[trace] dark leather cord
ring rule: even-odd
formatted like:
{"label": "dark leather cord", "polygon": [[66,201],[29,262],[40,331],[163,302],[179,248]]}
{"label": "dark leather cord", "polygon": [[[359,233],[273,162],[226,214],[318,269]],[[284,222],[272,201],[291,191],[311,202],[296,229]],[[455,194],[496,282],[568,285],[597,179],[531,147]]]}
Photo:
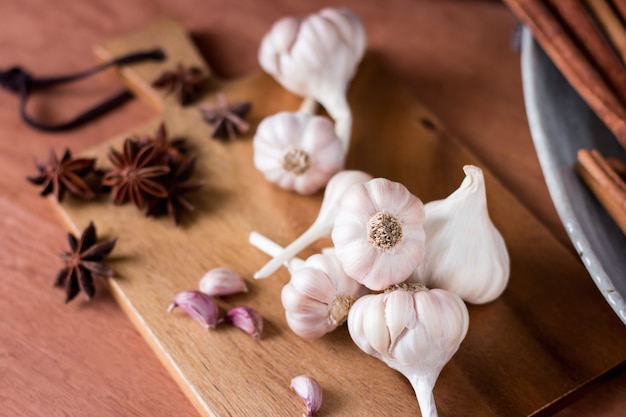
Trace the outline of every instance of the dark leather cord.
{"label": "dark leather cord", "polygon": [[79,80],[90,76],[116,64],[120,66],[151,60],[158,61],[165,59],[165,54],[160,48],[155,50],[138,52],[119,57],[88,70],[74,74],[64,76],[36,78],[20,67],[16,66],[0,72],[0,86],[8,90],[20,95],[20,114],[25,123],[36,129],[49,132],[57,132],[72,129],[96,118],[132,98],[133,94],[128,90],[124,90],[79,114],[71,120],[56,124],[49,124],[38,121],[29,116],[26,111],[27,99],[31,93],[53,86]]}

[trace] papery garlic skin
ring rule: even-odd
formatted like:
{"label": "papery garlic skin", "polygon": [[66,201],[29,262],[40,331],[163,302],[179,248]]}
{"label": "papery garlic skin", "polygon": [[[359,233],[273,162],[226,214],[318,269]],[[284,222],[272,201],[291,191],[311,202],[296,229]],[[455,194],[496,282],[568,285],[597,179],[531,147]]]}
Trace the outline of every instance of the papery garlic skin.
{"label": "papery garlic skin", "polygon": [[202,324],[207,329],[216,327],[218,320],[219,308],[212,298],[212,297],[199,291],[189,290],[180,292],[176,295],[173,301],[168,308],[167,312],[171,312],[174,308],[179,307],[195,320]]}
{"label": "papery garlic skin", "polygon": [[343,168],[345,157],[345,153],[341,144],[334,131],[333,125],[328,118],[302,113],[281,112],[266,118],[259,124],[253,140],[254,165],[265,177],[269,181],[276,184],[282,188],[302,194],[311,194],[326,186],[331,177]]}
{"label": "papery garlic skin", "polygon": [[288,261],[302,250],[315,241],[324,237],[330,236],[340,207],[340,201],[349,188],[356,184],[364,183],[372,179],[372,176],[362,171],[352,170],[345,170],[339,172],[332,177],[328,183],[325,191],[323,200],[317,217],[313,223],[305,232],[292,242],[258,271],[254,275],[254,279],[266,278],[278,269],[283,263]]}
{"label": "papery garlic skin", "polygon": [[321,407],[323,399],[323,392],[321,386],[317,380],[311,377],[303,375],[293,377],[290,383],[290,387],[297,395],[301,397],[304,402],[307,409],[306,417],[313,417]]}
{"label": "papery garlic skin", "polygon": [[321,103],[338,125],[337,132],[347,151],[351,129],[351,112],[346,99],[346,93],[349,82],[353,77],[365,51],[366,43],[365,28],[357,15],[346,9],[326,8],[303,19],[292,17],[285,17],[276,22],[262,40],[258,56],[261,67],[270,74],[284,87],[294,93],[303,97],[310,97]]}
{"label": "papery garlic skin", "polygon": [[469,325],[469,314],[463,301],[455,294],[445,290],[437,289],[428,290],[420,284],[400,284],[387,289],[384,293],[367,295],[360,298],[351,308],[348,319],[348,329],[353,340],[361,350],[383,361],[390,367],[402,373],[411,383],[415,391],[423,417],[437,416],[432,390],[442,368],[456,352],[467,333]]}
{"label": "papery garlic skin", "polygon": [[431,288],[441,288],[453,292],[469,303],[480,304],[489,302],[501,295],[508,283],[510,272],[510,259],[503,237],[490,220],[487,208],[485,185],[482,170],[476,166],[468,165],[463,167],[466,176],[459,188],[445,199],[427,203],[425,207],[426,257],[422,263],[409,278],[409,282],[421,282]]}
{"label": "papery garlic skin", "polygon": [[306,260],[304,266],[295,271],[292,275],[289,283],[284,286],[281,295],[281,299],[289,327],[299,336],[305,338],[318,338],[332,331],[345,322],[350,308],[354,301],[368,292],[366,288],[345,274],[339,261],[332,251],[325,251],[325,253],[313,255]]}
{"label": "papery garlic skin", "polygon": [[199,288],[201,292],[211,296],[224,296],[248,291],[245,281],[240,274],[226,267],[217,267],[206,272],[199,282]]}
{"label": "papery garlic skin", "polygon": [[424,210],[422,202],[401,184],[382,178],[375,178],[367,182],[350,187],[342,198],[332,232],[332,238],[336,252],[346,273],[367,287],[373,290],[382,290],[392,285],[405,281],[421,262],[424,257]]}

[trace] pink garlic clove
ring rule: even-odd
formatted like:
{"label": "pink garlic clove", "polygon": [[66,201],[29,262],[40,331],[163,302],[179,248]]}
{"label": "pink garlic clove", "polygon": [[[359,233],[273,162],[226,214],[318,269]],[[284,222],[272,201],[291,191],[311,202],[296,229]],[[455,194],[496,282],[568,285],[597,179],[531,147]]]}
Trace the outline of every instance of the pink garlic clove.
{"label": "pink garlic clove", "polygon": [[263,318],[257,311],[250,307],[246,306],[236,306],[228,311],[223,319],[224,322],[231,324],[248,333],[256,340],[261,338],[263,327]]}
{"label": "pink garlic clove", "polygon": [[323,392],[321,386],[314,378],[303,375],[294,377],[291,381],[290,388],[303,399],[307,409],[306,417],[311,417],[315,415],[317,411],[321,408],[323,396]]}
{"label": "pink garlic clove", "polygon": [[210,270],[200,279],[199,284],[200,291],[211,296],[224,296],[248,291],[244,278],[238,273],[228,268],[222,267],[218,267]]}
{"label": "pink garlic clove", "polygon": [[174,308],[179,307],[194,319],[199,322],[208,329],[212,329],[216,327],[218,320],[218,307],[210,296],[201,292],[192,290],[189,290],[180,292],[176,295],[172,303],[168,308],[168,312],[171,312]]}

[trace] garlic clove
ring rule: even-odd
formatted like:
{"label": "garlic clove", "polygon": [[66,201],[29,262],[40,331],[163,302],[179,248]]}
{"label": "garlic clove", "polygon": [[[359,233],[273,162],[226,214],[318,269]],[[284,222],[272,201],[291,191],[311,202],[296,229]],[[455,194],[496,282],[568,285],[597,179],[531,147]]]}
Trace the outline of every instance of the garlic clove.
{"label": "garlic clove", "polygon": [[283,287],[281,294],[281,301],[283,305],[288,325],[298,336],[305,338],[318,338],[334,330],[345,322],[350,308],[355,300],[367,293],[367,289],[345,274],[339,261],[333,251],[325,251],[325,253],[313,255],[306,260],[304,266],[293,272],[289,283]]}
{"label": "garlic clove", "polygon": [[204,327],[213,329],[217,326],[219,309],[213,300],[211,296],[198,291],[189,290],[178,293],[175,297],[173,301],[168,308],[168,312],[171,312],[174,308],[178,307],[204,326]]}
{"label": "garlic clove", "polygon": [[224,296],[248,291],[245,281],[240,274],[228,268],[222,267],[218,267],[210,270],[200,279],[199,284],[200,291],[211,296]]}
{"label": "garlic clove", "polygon": [[251,335],[255,340],[259,340],[261,337],[263,329],[263,318],[256,310],[248,306],[237,306],[232,308],[228,311],[223,319],[224,322],[235,326]]}
{"label": "garlic clove", "polygon": [[363,296],[355,302],[350,311],[348,319],[349,334],[360,349],[384,362],[390,367],[402,373],[412,384],[423,416],[433,417],[437,416],[432,390],[442,369],[456,352],[467,333],[469,325],[469,314],[464,303],[456,294],[440,289],[429,290],[421,284],[413,284],[402,283],[388,288],[382,293]]}
{"label": "garlic clove", "polygon": [[330,235],[339,209],[339,203],[346,192],[352,185],[369,181],[372,177],[367,173],[360,171],[346,170],[348,171],[341,171],[334,175],[327,184],[323,199],[318,216],[311,226],[300,236],[285,248],[280,254],[276,256],[254,274],[254,279],[266,278],[277,270],[280,266],[316,240]]}
{"label": "garlic clove", "polygon": [[510,272],[510,260],[504,239],[491,221],[488,214],[484,179],[482,171],[477,166],[467,165],[462,168],[466,175],[459,188],[445,199],[426,203],[425,208],[426,256],[423,263],[415,270],[409,280],[411,282],[421,282],[429,287],[445,289],[455,293],[468,302],[475,304],[482,304],[492,301],[502,293],[508,283]]}
{"label": "garlic clove", "polygon": [[373,290],[382,290],[392,285],[405,281],[417,267],[424,257],[424,242],[425,236],[423,227],[424,211],[422,202],[408,191],[402,184],[382,178],[376,178],[367,182],[350,187],[342,198],[332,231],[332,238],[336,252],[346,273],[367,287]]}
{"label": "garlic clove", "polygon": [[290,387],[297,395],[301,397],[305,404],[307,411],[306,417],[313,417],[321,407],[323,399],[323,391],[318,381],[311,377],[302,375],[293,378],[290,383]]}
{"label": "garlic clove", "polygon": [[328,118],[302,113],[282,112],[265,118],[259,125],[253,140],[254,165],[265,177],[269,181],[276,184],[282,188],[302,194],[311,194],[326,186],[331,177],[343,168],[345,155],[341,142],[336,136],[332,122]]}

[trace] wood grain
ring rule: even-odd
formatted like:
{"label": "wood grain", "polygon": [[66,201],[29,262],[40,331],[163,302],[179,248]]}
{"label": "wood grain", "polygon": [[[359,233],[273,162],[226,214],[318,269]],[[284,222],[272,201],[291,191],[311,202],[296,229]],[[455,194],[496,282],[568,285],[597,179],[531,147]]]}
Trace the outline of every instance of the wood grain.
{"label": "wood grain", "polygon": [[[74,71],[94,65],[90,47],[119,34],[131,32],[163,16],[176,16],[190,31],[215,72],[226,78],[238,78],[258,70],[256,51],[259,40],[275,19],[287,14],[304,14],[330,4],[350,7],[363,18],[368,32],[368,46],[382,64],[403,81],[408,93],[421,98],[464,145],[468,146],[573,253],[569,241],[552,205],[532,145],[524,113],[518,55],[507,44],[516,19],[499,1],[411,1],[361,2],[352,0],[303,2],[192,0],[173,2],[162,0],[101,1],[55,3],[36,0],[15,2],[0,2],[3,24],[0,28],[1,68],[17,63],[40,75]],[[56,217],[23,178],[33,172],[32,158],[44,158],[51,147],[58,151],[69,145],[77,153],[154,117],[153,110],[138,100],[83,128],[60,135],[41,134],[24,127],[16,113],[16,97],[0,91],[0,249],[0,314],[0,377],[2,414],[13,416],[152,416],[195,415],[193,408],[102,286],[93,302],[62,305],[63,293],[51,288],[59,252],[65,248],[65,236]],[[626,373],[617,372],[591,386],[579,400],[557,404],[558,417],[626,416]],[[56,120],[69,116],[120,88],[115,80],[104,75],[51,93],[45,97],[33,97],[33,110]],[[623,335],[618,332],[610,338],[596,341],[603,346]]]}
{"label": "wood grain", "polygon": [[[210,140],[210,130],[193,106],[181,108],[169,97],[163,107],[163,117],[171,136],[188,138],[198,156],[198,177],[205,180],[208,188],[196,197],[197,213],[178,230],[165,219],[145,219],[131,206],[115,207],[105,201],[95,205],[69,201],[60,207],[72,229],[79,230],[92,219],[105,234],[119,236],[117,252],[123,261],[114,264],[121,277],[110,281],[115,297],[202,415],[288,415],[297,412],[299,404],[289,395],[287,381],[299,373],[316,376],[328,394],[323,410],[334,415],[381,414],[406,415],[417,413],[417,404],[403,377],[358,351],[344,330],[317,341],[302,341],[288,330],[278,296],[288,276],[284,270],[269,280],[252,282],[249,278],[267,259],[246,243],[248,234],[254,229],[284,244],[292,240],[312,222],[319,210],[320,196],[306,197],[290,194],[266,182],[253,166],[250,134],[242,140],[226,144]],[[608,347],[590,343],[620,330],[622,325],[604,302],[588,295],[594,288],[581,265],[486,171],[490,212],[505,238],[512,256],[512,279],[503,298],[486,306],[471,306],[472,327],[463,347],[441,376],[435,392],[441,416],[458,415],[460,403],[465,413],[487,415],[529,415],[623,361],[626,339]],[[444,197],[459,186],[463,164],[481,164],[447,135],[444,127],[424,106],[417,102],[371,56],[365,58],[348,96],[354,111],[354,133],[347,166],[401,182],[426,202]],[[224,330],[206,333],[190,320],[163,312],[176,292],[195,287],[203,272],[218,265],[233,268],[248,278],[251,293],[222,301],[224,309],[243,303],[256,307],[268,321],[269,335],[257,344],[243,333]],[[188,40],[176,24],[166,19],[139,32],[107,42],[99,50],[104,59],[161,44],[169,59],[158,65],[127,66],[121,73],[126,81],[154,103],[160,95],[149,86],[161,71],[180,62],[197,65]],[[247,98],[254,103],[249,120],[253,127],[266,116],[282,110],[296,110],[299,102],[267,76],[261,74],[241,80],[217,85],[232,102]],[[120,147],[127,133],[87,153],[103,162],[108,146]],[[131,132],[148,134],[156,130],[158,119]],[[243,396],[237,389],[244,381],[257,400]],[[398,392],[406,392],[391,405],[384,402]],[[516,376],[516,385],[506,385],[512,373]],[[205,102],[215,100],[215,91],[204,97]],[[568,302],[577,299],[576,309]]]}

